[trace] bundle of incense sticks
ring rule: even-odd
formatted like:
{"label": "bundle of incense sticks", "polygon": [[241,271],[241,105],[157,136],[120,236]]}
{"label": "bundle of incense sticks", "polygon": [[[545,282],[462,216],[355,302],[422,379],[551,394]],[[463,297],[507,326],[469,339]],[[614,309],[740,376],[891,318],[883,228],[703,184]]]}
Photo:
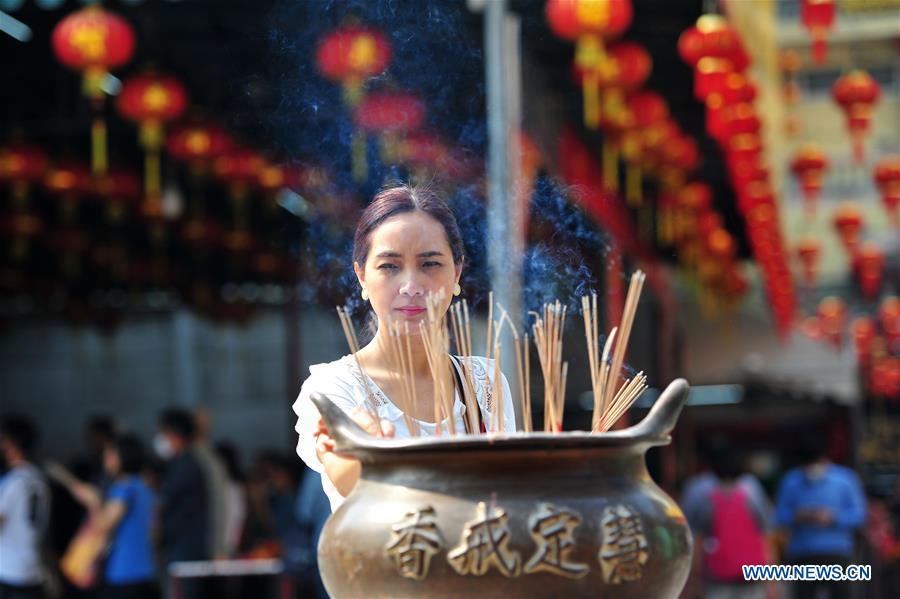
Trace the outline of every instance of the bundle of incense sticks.
{"label": "bundle of incense sticks", "polygon": [[467,303],[464,298],[450,307],[451,323],[457,355],[459,356],[462,368],[461,379],[463,388],[459,391],[463,396],[466,407],[466,415],[469,425],[469,429],[475,433],[479,433],[478,416],[479,407],[475,386],[471,379],[472,367],[472,341],[468,307]]}
{"label": "bundle of incense sticks", "polygon": [[544,304],[542,314],[535,313],[535,323],[531,326],[544,380],[544,432],[561,432],[568,362],[562,362],[562,340],[567,308],[557,300],[554,304]]}
{"label": "bundle of incense sticks", "polygon": [[440,435],[441,429],[440,423],[447,417],[448,429],[450,434],[456,434],[456,425],[453,410],[455,395],[451,367],[449,360],[449,336],[445,320],[439,306],[443,303],[444,293],[442,289],[438,294],[429,293],[426,297],[427,318],[419,322],[419,326],[427,361],[431,372],[434,388],[434,414],[436,426],[436,434]]}
{"label": "bundle of incense sticks", "polygon": [[393,386],[397,391],[397,402],[403,414],[404,420],[412,437],[417,437],[420,433],[418,423],[413,417],[417,403],[417,395],[415,375],[413,369],[413,361],[410,336],[409,322],[392,322],[390,328],[386,352]]}
{"label": "bundle of incense sticks", "polygon": [[[619,327],[614,327],[607,338],[601,356],[599,349],[597,298],[596,294],[582,298],[582,304],[594,403],[592,419],[592,430],[596,432],[606,431],[622,416],[646,388],[646,376],[641,372],[629,379],[619,388],[618,384],[628,342],[645,277],[644,273],[639,270],[632,275]],[[610,351],[613,357],[610,363]]]}
{"label": "bundle of incense sticks", "polygon": [[[359,346],[355,328],[348,310],[343,307],[337,307],[337,313],[349,347],[355,362],[360,372],[363,382],[366,395],[366,400],[364,404],[364,408],[376,424],[380,422],[373,392],[370,385],[368,377],[363,369],[358,357]],[[381,434],[379,426],[379,435]]]}

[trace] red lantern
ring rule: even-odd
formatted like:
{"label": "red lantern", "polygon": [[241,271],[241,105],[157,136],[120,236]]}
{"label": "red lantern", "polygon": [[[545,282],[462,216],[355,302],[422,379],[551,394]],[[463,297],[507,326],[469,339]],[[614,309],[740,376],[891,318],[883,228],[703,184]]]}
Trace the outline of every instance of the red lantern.
{"label": "red lantern", "polygon": [[863,296],[870,300],[876,297],[881,286],[885,258],[883,250],[876,244],[871,242],[862,244],[856,257],[856,267]]}
{"label": "red lantern", "polygon": [[602,90],[603,100],[602,119],[603,125],[618,128],[626,127],[629,116],[624,101],[624,95],[639,88],[646,80],[652,70],[652,61],[648,52],[640,44],[624,41],[611,44],[608,49],[606,66],[599,71],[594,78],[588,76],[592,74],[575,66],[576,79],[580,85],[591,85],[595,78],[598,90],[585,90],[593,97],[597,95],[599,90]]}
{"label": "red lantern", "polygon": [[855,253],[857,247],[859,243],[859,237],[864,222],[862,214],[859,208],[854,203],[844,203],[837,208],[833,217],[833,224],[846,250],[851,254]]}
{"label": "red lantern", "polygon": [[132,56],[135,41],[133,29],[125,19],[101,8],[99,4],[92,4],[67,16],[57,24],[52,33],[52,43],[57,59],[67,67],[84,72],[84,92],[91,99],[96,114],[92,128],[92,166],[95,174],[102,174],[107,167],[106,139],[106,125],[101,113],[103,97],[102,83],[107,71],[126,64]]}
{"label": "red lantern", "polygon": [[104,200],[108,220],[112,224],[118,224],[122,222],[126,205],[140,199],[140,180],[133,172],[126,170],[118,170],[114,169],[95,182],[96,193]]}
{"label": "red lantern", "polygon": [[854,70],[839,78],[835,83],[832,90],[833,97],[845,112],[849,131],[853,141],[854,157],[858,163],[862,161],[864,153],[864,139],[868,133],[871,122],[872,110],[880,97],[880,88],[873,78],[866,72],[861,70]]}
{"label": "red lantern", "polygon": [[878,317],[882,327],[890,343],[893,343],[900,339],[900,298],[893,296],[888,296],[882,300],[878,312]]}
{"label": "red lantern", "polygon": [[837,347],[841,346],[843,332],[846,324],[847,314],[847,308],[845,302],[839,298],[832,295],[821,300],[817,309],[817,314],[822,332],[826,338]]}
{"label": "red lantern", "polygon": [[145,193],[148,198],[155,198],[161,195],[160,151],[164,143],[163,124],[181,116],[187,105],[187,94],[181,83],[175,77],[146,73],[132,77],[125,82],[116,103],[119,112],[124,118],[140,123],[139,140],[146,153],[145,168]]}
{"label": "red lantern", "polygon": [[827,57],[827,35],[835,23],[835,0],[801,0],[801,23],[810,33],[813,39],[813,56],[815,63],[820,65],[824,63]]}
{"label": "red lantern", "polygon": [[343,87],[345,104],[352,107],[356,105],[362,97],[362,87],[367,79],[384,71],[388,66],[391,56],[391,46],[384,34],[374,28],[355,25],[349,25],[332,32],[323,37],[318,44],[316,58],[320,72],[328,79],[341,83]]}
{"label": "red lantern", "polygon": [[817,238],[812,236],[806,236],[801,239],[796,248],[797,255],[802,265],[805,283],[810,287],[815,286],[815,281],[818,271],[818,265],[821,254],[821,244]]}
{"label": "red lantern", "polygon": [[742,134],[757,134],[761,127],[761,123],[755,109],[752,104],[746,103],[740,103],[724,108],[722,112],[722,119],[724,139],[729,139]]}
{"label": "red lantern", "polygon": [[193,121],[189,123],[174,127],[167,137],[166,150],[176,159],[187,162],[196,170],[200,171],[212,161],[225,153],[232,148],[233,144],[229,135],[220,127],[214,124],[201,121]]}
{"label": "red lantern", "polygon": [[725,61],[724,66],[727,71],[744,71],[749,65],[749,56],[746,52],[739,34],[728,22],[726,18],[720,15],[712,14],[704,14],[699,17],[695,26],[690,28],[681,34],[678,43],[678,50],[680,55],[685,62],[696,69],[703,58],[710,58]]}
{"label": "red lantern", "polygon": [[548,0],[545,7],[545,14],[551,30],[559,37],[576,42],[575,63],[576,68],[584,73],[582,84],[584,103],[584,115],[585,125],[590,128],[598,128],[600,121],[600,105],[598,86],[604,72],[609,72],[613,66],[607,56],[604,46],[604,41],[618,37],[629,25],[632,18],[631,0]]}
{"label": "red lantern", "polygon": [[370,94],[356,106],[353,116],[355,125],[362,131],[379,134],[381,140],[382,158],[389,163],[395,163],[399,158],[400,144],[404,135],[419,128],[424,120],[425,114],[424,104],[416,95],[407,92],[381,91]]}
{"label": "red lantern", "polygon": [[92,180],[90,170],[81,163],[69,162],[57,166],[48,170],[43,182],[46,189],[61,200],[60,207],[61,221],[66,224],[71,223],[74,218],[78,202],[85,196],[93,191]]}
{"label": "red lantern", "polygon": [[39,147],[22,144],[18,144],[5,148],[0,148],[0,181],[9,182],[12,186],[12,192],[13,208],[18,209],[23,209],[27,206],[29,189],[32,184],[40,182],[44,177],[47,166],[47,156]]}
{"label": "red lantern", "polygon": [[819,147],[813,144],[807,144],[797,151],[791,163],[791,170],[799,181],[804,198],[808,215],[814,214],[816,203],[822,188],[823,177],[829,166],[829,162],[826,156]]}
{"label": "red lantern", "polygon": [[253,243],[249,230],[249,213],[247,204],[250,188],[258,186],[260,174],[266,166],[265,160],[260,154],[252,150],[244,148],[239,148],[231,151],[216,159],[213,166],[213,173],[229,186],[232,214],[233,228],[223,237],[223,243],[228,250],[235,252],[242,252],[250,249]]}
{"label": "red lantern", "polygon": [[862,365],[868,364],[871,355],[872,347],[876,332],[875,323],[870,317],[862,316],[854,319],[851,323],[850,328],[853,339],[858,361]]}
{"label": "red lantern", "polygon": [[883,159],[877,163],[873,171],[873,177],[880,191],[885,208],[895,227],[900,228],[900,156],[890,156]]}

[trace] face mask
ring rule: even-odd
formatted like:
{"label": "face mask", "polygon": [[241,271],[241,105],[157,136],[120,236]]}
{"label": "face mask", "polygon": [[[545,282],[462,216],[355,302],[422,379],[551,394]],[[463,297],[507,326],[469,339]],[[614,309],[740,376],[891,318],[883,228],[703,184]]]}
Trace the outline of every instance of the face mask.
{"label": "face mask", "polygon": [[153,442],[153,446],[154,450],[159,457],[164,460],[167,460],[174,456],[174,449],[166,436],[158,432],[154,437]]}

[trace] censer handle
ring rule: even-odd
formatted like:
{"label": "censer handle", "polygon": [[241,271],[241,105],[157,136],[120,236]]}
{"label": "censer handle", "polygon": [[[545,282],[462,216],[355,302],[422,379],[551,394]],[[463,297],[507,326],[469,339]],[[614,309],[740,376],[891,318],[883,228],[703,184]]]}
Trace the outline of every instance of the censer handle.
{"label": "censer handle", "polygon": [[671,382],[656,401],[650,411],[643,420],[627,431],[635,437],[644,437],[668,442],[670,433],[674,429],[681,411],[687,400],[690,387],[686,380],[680,378]]}
{"label": "censer handle", "polygon": [[325,395],[317,392],[310,393],[310,398],[317,408],[328,429],[330,435],[335,442],[335,448],[337,452],[350,451],[360,448],[366,448],[371,446],[369,439],[374,438],[352,420],[346,413]]}

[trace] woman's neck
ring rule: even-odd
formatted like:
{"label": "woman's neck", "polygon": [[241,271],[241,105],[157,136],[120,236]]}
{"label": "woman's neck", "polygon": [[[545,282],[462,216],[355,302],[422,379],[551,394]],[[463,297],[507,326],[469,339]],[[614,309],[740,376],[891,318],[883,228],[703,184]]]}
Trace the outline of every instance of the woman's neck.
{"label": "woman's neck", "polygon": [[[364,367],[388,370],[393,366],[389,353],[390,344],[397,342],[389,337],[389,333],[380,326],[372,341],[359,351],[359,356]],[[427,377],[432,374],[428,363],[422,338],[418,333],[413,333],[408,336],[399,337],[404,353],[406,352],[407,338],[412,361],[412,371],[415,377]]]}

